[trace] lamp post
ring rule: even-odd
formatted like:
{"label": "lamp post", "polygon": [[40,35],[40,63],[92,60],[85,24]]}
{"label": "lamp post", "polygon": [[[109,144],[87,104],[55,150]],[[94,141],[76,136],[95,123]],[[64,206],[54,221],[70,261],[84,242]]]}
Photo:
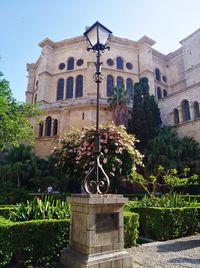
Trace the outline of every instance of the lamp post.
{"label": "lamp post", "polygon": [[[100,84],[103,79],[101,72],[101,68],[102,62],[100,62],[101,53],[103,53],[105,49],[109,50],[110,48],[107,43],[108,40],[112,33],[111,31],[97,21],[97,22],[87,29],[84,33],[85,37],[89,41],[89,45],[87,49],[88,51],[93,50],[96,54],[96,72],[94,75],[94,80],[97,85],[97,94],[96,117],[96,130],[94,140],[94,149],[95,163],[93,167],[89,171],[84,180],[83,185],[85,191],[89,194],[102,194],[107,193],[109,189],[110,183],[109,179],[102,166],[100,162],[101,151],[100,144],[99,121],[99,110],[100,106],[99,99],[99,90]],[[100,171],[104,177],[102,179],[100,176]],[[97,176],[94,178],[95,174]]]}

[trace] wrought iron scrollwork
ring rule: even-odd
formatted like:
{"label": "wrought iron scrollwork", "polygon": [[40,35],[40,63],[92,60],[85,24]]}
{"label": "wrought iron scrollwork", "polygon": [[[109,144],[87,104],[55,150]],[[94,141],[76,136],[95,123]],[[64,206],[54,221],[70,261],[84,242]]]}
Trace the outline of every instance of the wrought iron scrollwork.
{"label": "wrought iron scrollwork", "polygon": [[96,160],[94,165],[89,171],[84,180],[83,185],[84,189],[87,194],[105,194],[108,192],[110,185],[110,181],[100,162],[100,155],[97,155]]}

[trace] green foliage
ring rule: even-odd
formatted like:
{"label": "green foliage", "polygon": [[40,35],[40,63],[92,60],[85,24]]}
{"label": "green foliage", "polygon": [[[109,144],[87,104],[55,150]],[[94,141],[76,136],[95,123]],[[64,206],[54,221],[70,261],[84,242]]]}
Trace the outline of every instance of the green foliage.
{"label": "green foliage", "polygon": [[62,201],[58,199],[53,199],[53,197],[51,196],[46,196],[43,200],[38,198],[34,198],[32,201],[28,201],[28,199],[26,203],[20,203],[15,205],[10,213],[10,219],[13,221],[26,221],[30,220],[47,219],[62,219],[69,218],[70,212],[69,205],[66,201]]}
{"label": "green foliage", "polygon": [[9,218],[10,214],[13,209],[13,206],[7,206],[9,205],[5,206],[0,206],[0,216],[2,216],[7,219]]}
{"label": "green foliage", "polygon": [[122,125],[126,127],[127,129],[128,125],[128,107],[127,109],[128,98],[127,89],[126,89],[123,87],[119,87],[115,86],[112,91],[112,95],[109,99],[108,97],[108,104],[109,106],[112,110],[112,117],[113,121],[116,126]]}
{"label": "green foliage", "polygon": [[125,247],[131,247],[136,245],[136,242],[138,238],[138,234],[139,220],[139,215],[136,213],[130,212],[126,212],[125,210],[124,215],[124,235]]}
{"label": "green foliage", "polygon": [[[136,170],[137,166],[141,166],[143,157],[140,153],[135,147],[136,140],[134,136],[127,134],[123,126],[108,125],[99,129],[100,134],[101,150],[103,156],[102,159],[102,163],[106,172],[110,178],[114,189],[119,185],[119,180],[131,178],[136,175]],[[85,131],[81,136],[80,143],[74,144],[72,140],[66,134],[67,140],[66,144],[63,140],[64,145],[63,145],[62,149],[54,153],[54,157],[55,163],[57,167],[63,169],[74,178],[83,178],[87,173],[90,169],[94,162],[93,153],[94,139],[94,135],[96,130],[94,128],[90,128]]]}
{"label": "green foliage", "polygon": [[200,204],[198,199],[196,198],[191,198],[189,195],[186,199],[186,197],[176,193],[174,193],[170,195],[169,194],[165,194],[161,196],[156,196],[152,197],[145,195],[141,200],[131,201],[130,201],[125,207],[127,211],[131,211],[132,208],[139,207],[143,208],[150,207],[172,208],[189,207],[200,207]]}
{"label": "green foliage", "polygon": [[121,103],[126,103],[128,102],[128,98],[127,91],[124,87],[119,87],[115,86],[113,89],[112,94],[112,96],[108,98],[108,103],[110,107],[113,107],[119,105]]}
{"label": "green foliage", "polygon": [[29,180],[28,186],[36,190],[40,189],[40,192],[46,192],[49,185],[53,185],[54,190],[58,189],[62,189],[62,191],[66,190],[65,185],[66,181],[65,180],[65,174],[63,174],[58,170],[55,169],[54,165],[54,161],[51,156],[47,159],[37,159],[36,168],[35,173],[33,173]]}
{"label": "green foliage", "polygon": [[59,254],[62,249],[67,246],[68,242],[69,232],[69,226],[70,224],[69,219],[61,220],[43,220],[24,222],[16,223],[0,218],[0,267],[7,267],[6,265],[10,264],[12,268],[13,267],[26,267],[29,265],[35,266],[51,264],[59,260]]}
{"label": "green foliage", "polygon": [[0,165],[0,194],[0,204],[5,204],[21,202],[25,199],[21,198],[25,195],[26,189],[30,189],[36,191],[40,188],[40,191],[46,191],[48,186],[51,185],[53,186],[54,190],[62,189],[62,191],[67,190],[65,187],[66,182],[65,179],[65,174],[55,169],[54,164],[52,157],[50,157],[47,159],[41,159],[36,156],[32,150],[31,146],[20,144],[19,147],[14,148],[10,148],[6,154]]}
{"label": "green foliage", "polygon": [[7,175],[11,180],[11,181],[19,187],[23,185],[27,186],[30,178],[36,171],[37,165],[37,161],[38,159],[33,152],[31,146],[21,144],[16,148],[14,147],[9,150],[5,158],[5,162],[4,165],[7,170]]}
{"label": "green foliage", "polygon": [[136,136],[140,141],[139,147],[140,147],[143,151],[146,146],[148,142],[148,140],[154,137],[155,137],[158,128],[161,124],[160,112],[157,104],[155,100],[153,95],[149,96],[149,91],[148,78],[144,77],[140,79],[138,83],[135,83],[134,88],[133,108],[132,117],[130,125],[130,132],[136,135]]}
{"label": "green foliage", "polygon": [[1,79],[2,73],[0,73],[0,152],[4,149],[9,146],[18,146],[21,142],[25,140],[31,142],[33,141],[33,127],[28,117],[34,117],[39,113],[35,106],[27,104],[17,102],[13,97],[10,89],[9,84],[5,79]]}
{"label": "green foliage", "polygon": [[23,187],[18,188],[15,184],[11,183],[10,184],[8,180],[8,182],[1,185],[0,192],[0,204],[2,205],[11,204],[15,204],[21,202],[23,202],[29,199],[30,199],[29,192]]}
{"label": "green foliage", "polygon": [[[134,177],[130,179],[131,182],[138,183],[145,190],[148,195],[154,197],[156,193],[156,191],[158,191],[164,186],[168,186],[169,190],[170,195],[173,191],[175,186],[197,184],[198,180],[198,175],[194,174],[190,176],[189,174],[190,170],[190,168],[184,168],[183,173],[184,174],[178,174],[177,168],[176,170],[175,168],[165,171],[164,166],[158,165],[156,175],[152,175],[147,179],[146,179],[141,175],[134,176]],[[148,189],[152,189],[151,191]]]}
{"label": "green foliage", "polygon": [[175,186],[183,185],[196,184],[198,179],[198,175],[194,174],[190,176],[187,174],[190,172],[190,168],[184,168],[183,174],[180,178],[180,174],[178,177],[178,171],[176,169],[172,169],[167,172],[167,173],[163,175],[164,182],[169,186],[170,186],[171,190],[170,191],[172,192]]}
{"label": "green foliage", "polygon": [[80,147],[81,142],[82,134],[79,130],[73,129],[72,130],[66,133],[61,141],[62,149],[60,150],[55,150],[51,158],[52,162],[52,166],[54,166],[57,171],[63,173],[62,177],[65,177],[65,184],[67,188],[67,190],[72,192],[80,190],[80,179],[79,174],[77,174],[76,160],[75,159],[77,156],[76,148]]}
{"label": "green foliage", "polygon": [[[69,219],[61,220],[40,220],[20,222],[13,222],[0,217],[0,267],[4,267],[9,264],[13,267],[15,266],[20,267],[26,267],[29,265],[35,266],[52,264],[58,260],[60,251],[67,246],[69,237],[69,231],[70,221]],[[124,212],[124,226],[125,246],[128,247],[134,246],[138,237],[138,233],[137,229],[139,224],[138,221],[138,214],[129,212]]]}
{"label": "green foliage", "polygon": [[190,137],[179,138],[175,132],[169,127],[164,127],[159,129],[157,136],[150,140],[147,147],[145,151],[146,159],[146,167],[149,172],[154,173],[155,169],[158,165],[163,165],[167,169],[178,168],[176,169],[182,170],[187,166],[194,170],[196,163],[194,162],[200,159],[200,147],[198,143],[194,139]]}
{"label": "green foliage", "polygon": [[141,236],[149,237],[149,238],[157,240],[164,240],[173,239],[185,236],[194,235],[195,233],[200,231],[200,220],[198,212],[200,208],[154,208],[150,207],[142,208],[133,208],[130,210],[139,214],[139,226],[140,224],[139,232]]}

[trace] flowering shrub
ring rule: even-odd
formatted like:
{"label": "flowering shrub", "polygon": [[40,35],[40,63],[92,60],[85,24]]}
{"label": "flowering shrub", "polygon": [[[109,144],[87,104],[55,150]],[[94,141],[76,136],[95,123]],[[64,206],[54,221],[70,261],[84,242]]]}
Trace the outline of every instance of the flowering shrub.
{"label": "flowering shrub", "polygon": [[[137,174],[136,171],[137,166],[141,166],[143,157],[139,151],[135,148],[135,144],[137,141],[133,135],[128,134],[123,126],[106,125],[108,126],[101,127],[99,131],[100,135],[101,153],[102,153],[101,162],[105,171],[110,178],[111,184],[115,184],[116,180],[123,179],[129,179],[133,177]],[[74,174],[73,175],[80,178],[84,176],[89,172],[90,168],[94,165],[95,161],[93,154],[94,142],[95,128],[86,129],[82,134],[76,132],[76,143],[75,145],[74,135],[71,131],[67,134],[62,142],[64,146],[59,150],[54,153],[54,155],[56,162],[56,166],[64,168],[68,172],[73,169]]]}

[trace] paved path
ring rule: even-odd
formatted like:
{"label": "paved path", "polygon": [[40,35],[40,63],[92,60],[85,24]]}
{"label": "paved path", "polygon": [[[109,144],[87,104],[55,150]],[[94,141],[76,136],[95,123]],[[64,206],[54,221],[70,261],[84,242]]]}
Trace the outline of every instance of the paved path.
{"label": "paved path", "polygon": [[200,235],[198,236],[194,236],[177,239],[164,242],[153,242],[129,249],[133,257],[134,268],[147,267],[145,268],[152,267],[156,268],[163,267],[174,267],[172,268],[193,267],[200,268]]}

